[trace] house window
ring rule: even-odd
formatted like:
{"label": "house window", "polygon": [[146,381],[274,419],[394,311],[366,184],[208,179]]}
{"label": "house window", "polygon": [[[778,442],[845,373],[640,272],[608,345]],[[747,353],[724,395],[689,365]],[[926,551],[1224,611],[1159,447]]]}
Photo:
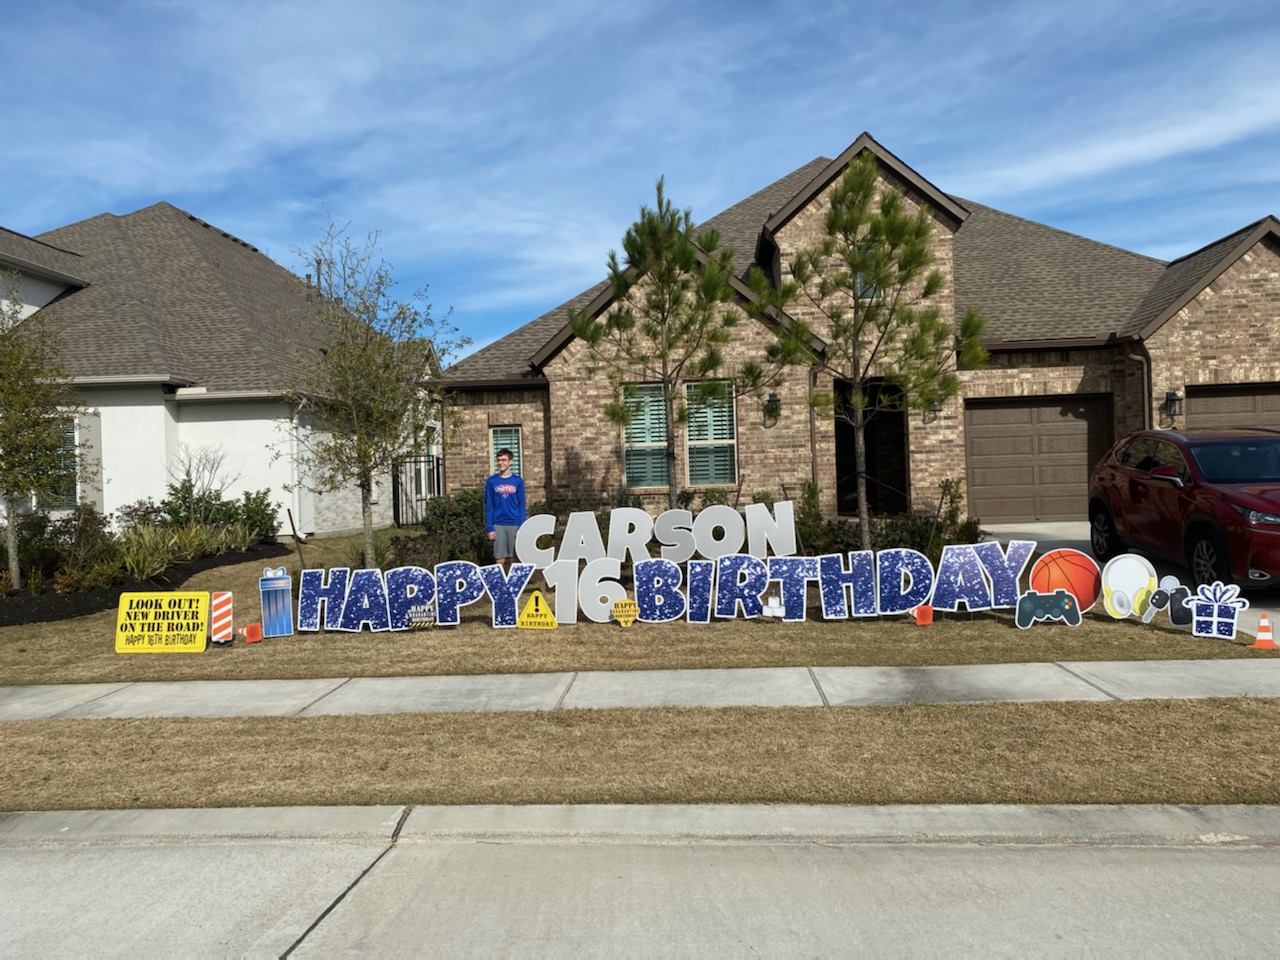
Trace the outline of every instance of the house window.
{"label": "house window", "polygon": [[45,512],[71,510],[77,506],[77,444],[75,423],[73,419],[66,419],[62,422],[62,440],[58,455],[58,472],[62,481],[57,489],[39,500],[38,509]]}
{"label": "house window", "polygon": [[686,384],[686,395],[689,415],[687,435],[688,447],[688,481],[690,486],[730,485],[737,482],[735,404],[732,384],[725,383],[711,395],[705,394],[705,388],[697,384]]}
{"label": "house window", "polygon": [[880,289],[874,282],[869,274],[855,273],[853,277],[854,287],[857,292],[857,299],[861,301],[870,301],[882,299],[883,295]]}
{"label": "house window", "polygon": [[507,426],[505,427],[493,427],[490,431],[490,460],[491,472],[497,472],[496,460],[497,452],[502,449],[509,449],[512,454],[511,472],[517,475],[522,475],[521,427],[517,426]]}
{"label": "house window", "polygon": [[630,414],[630,420],[624,430],[624,461],[627,487],[668,486],[667,436],[663,389],[660,385],[627,385],[625,398]]}

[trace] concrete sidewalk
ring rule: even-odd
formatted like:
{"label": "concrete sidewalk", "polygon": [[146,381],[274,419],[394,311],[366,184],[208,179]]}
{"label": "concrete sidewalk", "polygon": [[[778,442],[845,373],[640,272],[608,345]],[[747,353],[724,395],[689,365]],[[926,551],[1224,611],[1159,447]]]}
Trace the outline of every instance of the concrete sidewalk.
{"label": "concrete sidewalk", "polygon": [[997,701],[1091,701],[1223,697],[1280,697],[1280,659],[1062,662],[914,667],[801,667],[658,671],[576,672],[538,674],[277,680],[109,683],[0,687],[0,721],[63,718],[298,716],[477,711],[543,711],[580,708],[662,707],[825,707]]}

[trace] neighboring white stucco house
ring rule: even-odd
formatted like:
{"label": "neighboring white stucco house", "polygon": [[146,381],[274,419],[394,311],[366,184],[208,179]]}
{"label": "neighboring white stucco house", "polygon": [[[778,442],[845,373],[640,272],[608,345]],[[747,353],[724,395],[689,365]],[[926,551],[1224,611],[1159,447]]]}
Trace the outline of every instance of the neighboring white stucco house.
{"label": "neighboring white stucco house", "polygon": [[[310,492],[297,471],[295,426],[283,397],[303,369],[318,359],[323,338],[308,285],[250,245],[164,202],[121,216],[105,214],[30,238],[0,228],[0,269],[17,274],[24,317],[40,309],[61,338],[62,356],[86,413],[75,419],[76,445],[87,452],[77,482],[76,499],[108,513],[145,498],[162,501],[183,453],[207,451],[223,453],[222,475],[236,478],[225,496],[268,488],[277,503],[282,533],[290,533],[288,510],[302,535],[355,531],[361,526],[359,496],[355,488],[322,495]],[[392,478],[388,474],[379,482],[374,524],[386,526],[393,520]]]}

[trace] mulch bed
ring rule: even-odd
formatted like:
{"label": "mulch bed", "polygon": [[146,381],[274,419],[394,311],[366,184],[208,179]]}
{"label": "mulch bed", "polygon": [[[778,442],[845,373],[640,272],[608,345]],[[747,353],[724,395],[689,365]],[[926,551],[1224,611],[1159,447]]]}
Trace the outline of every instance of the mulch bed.
{"label": "mulch bed", "polygon": [[194,574],[210,569],[255,560],[271,559],[291,554],[290,548],[282,543],[266,543],[247,551],[235,551],[196,559],[175,565],[148,581],[129,579],[111,586],[61,594],[48,587],[38,596],[32,596],[24,590],[0,595],[0,627],[66,619],[92,614],[118,606],[120,594],[127,592],[152,592],[176,589]]}

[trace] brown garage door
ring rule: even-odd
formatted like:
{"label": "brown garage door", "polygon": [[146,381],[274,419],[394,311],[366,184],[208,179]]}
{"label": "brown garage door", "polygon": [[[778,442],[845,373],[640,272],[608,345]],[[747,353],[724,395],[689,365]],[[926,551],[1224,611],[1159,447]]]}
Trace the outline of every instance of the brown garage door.
{"label": "brown garage door", "polygon": [[1280,429],[1280,383],[1241,385],[1226,387],[1187,387],[1185,404],[1187,428],[1206,429],[1233,427],[1261,426]]}
{"label": "brown garage door", "polygon": [[974,400],[966,402],[966,448],[970,514],[986,522],[1038,520],[1072,520],[1085,518],[1089,472],[1110,446],[1113,435],[1112,397],[1055,396],[1001,400]]}

